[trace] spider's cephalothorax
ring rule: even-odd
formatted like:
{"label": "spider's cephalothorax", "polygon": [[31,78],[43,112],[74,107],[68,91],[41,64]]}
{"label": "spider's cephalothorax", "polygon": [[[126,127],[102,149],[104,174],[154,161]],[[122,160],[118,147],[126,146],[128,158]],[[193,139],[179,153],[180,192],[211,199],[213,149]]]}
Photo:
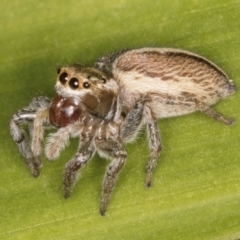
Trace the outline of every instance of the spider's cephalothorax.
{"label": "spider's cephalothorax", "polygon": [[[134,115],[139,116],[139,106],[136,113],[133,109],[131,116],[127,117],[123,117],[121,108],[118,99],[118,85],[111,77],[93,68],[86,68],[75,63],[74,65],[66,66],[58,70],[58,76],[56,86],[57,95],[51,100],[45,97],[37,97],[33,99],[29,106],[18,111],[13,116],[10,123],[10,131],[13,139],[16,143],[20,152],[32,173],[35,177],[40,174],[42,145],[44,127],[58,127],[57,131],[49,135],[45,151],[46,157],[50,160],[54,160],[59,156],[60,152],[68,143],[70,137],[79,137],[80,141],[77,153],[66,165],[63,180],[63,189],[65,198],[69,197],[73,186],[77,178],[77,173],[92,157],[96,151],[101,155],[112,160],[108,167],[104,178],[100,210],[102,215],[106,213],[107,204],[116,181],[118,174],[122,168],[126,159],[126,152],[123,143],[124,139],[131,138],[139,124]],[[29,135],[30,141],[28,142],[24,133],[20,126],[23,122],[29,126]],[[122,125],[124,118],[129,120],[127,125]],[[143,106],[141,99],[137,104]]]}
{"label": "spider's cephalothorax", "polygon": [[[76,181],[79,170],[91,159],[95,152],[104,157],[111,159],[111,162],[107,168],[103,182],[100,212],[104,215],[114,186],[118,175],[126,160],[126,153],[123,143],[129,142],[135,139],[141,127],[145,124],[148,133],[150,156],[147,167],[146,180],[146,186],[150,188],[152,180],[152,174],[160,154],[161,148],[160,136],[157,124],[157,119],[187,114],[198,110],[230,126],[234,122],[209,107],[221,99],[235,93],[236,89],[234,84],[221,69],[207,59],[189,52],[175,49],[145,48],[133,50],[125,50],[102,57],[95,63],[98,69],[82,67],[79,63],[63,67],[58,70],[58,76],[56,86],[57,95],[52,99],[44,97],[35,97],[27,107],[20,110],[13,115],[10,124],[11,134],[34,177],[40,174],[42,148],[41,144],[43,139],[44,127],[56,127],[57,131],[49,135],[45,149],[45,154],[49,160],[54,160],[59,156],[60,152],[68,143],[70,137],[78,137],[80,141],[77,153],[66,165],[63,178],[63,189],[65,198],[69,197],[73,186]],[[28,124],[30,141],[27,140],[20,126],[23,122]]]}
{"label": "spider's cephalothorax", "polygon": [[83,67],[79,64],[69,65],[58,70],[58,78],[55,87],[58,94],[52,102],[50,109],[50,122],[57,127],[64,127],[73,121],[76,121],[80,112],[89,112],[93,116],[105,119],[112,120],[117,110],[117,104],[116,104],[118,92],[118,86],[114,80],[107,75],[93,68],[89,68]]}

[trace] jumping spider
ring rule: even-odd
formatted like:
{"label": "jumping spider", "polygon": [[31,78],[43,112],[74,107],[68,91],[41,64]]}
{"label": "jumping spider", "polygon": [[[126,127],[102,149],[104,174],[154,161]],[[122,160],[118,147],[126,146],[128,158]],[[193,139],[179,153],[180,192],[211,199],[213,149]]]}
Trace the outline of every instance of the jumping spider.
{"label": "jumping spider", "polygon": [[[96,68],[89,68],[76,64],[63,67],[58,70],[58,76],[55,88],[57,93],[56,97],[52,99],[43,96],[34,98],[28,106],[16,112],[11,119],[10,126],[11,135],[33,176],[37,177],[40,173],[43,135],[45,126],[58,128],[57,132],[49,134],[45,151],[46,157],[50,160],[54,160],[59,156],[60,152],[68,143],[70,137],[79,137],[79,145],[77,153],[66,165],[63,177],[63,190],[65,199],[69,197],[73,186],[77,179],[77,173],[92,157],[96,152],[103,157],[112,159],[107,168],[103,182],[100,211],[103,216],[106,212],[111,193],[115,185],[117,177],[126,160],[127,154],[123,144],[134,140],[142,126],[146,125],[149,140],[150,156],[147,167],[146,180],[146,186],[150,188],[152,180],[152,174],[160,154],[161,148],[160,136],[157,124],[157,119],[187,114],[198,110],[228,125],[232,125],[233,121],[218,113],[210,107],[221,99],[235,93],[236,88],[233,83],[221,69],[207,59],[189,52],[175,49],[157,48],[144,48],[133,50],[126,50],[101,57],[95,64]],[[20,125],[24,123],[28,124],[30,144],[26,139],[25,135]]]}

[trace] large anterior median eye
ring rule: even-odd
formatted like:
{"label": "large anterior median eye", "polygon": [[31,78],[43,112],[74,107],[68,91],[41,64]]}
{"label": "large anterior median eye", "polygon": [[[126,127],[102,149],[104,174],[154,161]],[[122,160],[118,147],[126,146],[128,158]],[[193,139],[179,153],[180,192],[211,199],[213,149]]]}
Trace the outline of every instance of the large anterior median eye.
{"label": "large anterior median eye", "polygon": [[68,78],[68,74],[65,72],[64,72],[60,74],[59,79],[60,81],[63,85],[67,82]]}
{"label": "large anterior median eye", "polygon": [[69,82],[69,84],[70,88],[74,90],[78,88],[79,86],[79,82],[77,78],[71,78]]}

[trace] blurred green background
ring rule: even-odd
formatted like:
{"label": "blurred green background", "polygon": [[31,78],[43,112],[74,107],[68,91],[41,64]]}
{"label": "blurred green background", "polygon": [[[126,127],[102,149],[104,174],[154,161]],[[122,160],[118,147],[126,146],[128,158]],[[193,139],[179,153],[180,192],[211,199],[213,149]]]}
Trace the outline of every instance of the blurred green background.
{"label": "blurred green background", "polygon": [[35,179],[31,176],[9,135],[9,121],[14,111],[28,104],[35,95],[55,96],[54,88],[57,66],[67,63],[78,62],[91,66],[100,55],[124,48],[149,47],[173,47],[189,50],[204,56],[213,61],[226,71],[239,87],[240,85],[240,0],[214,0],[210,1],[190,0],[154,1],[135,0],[103,1],[91,0],[80,1],[46,0],[38,1],[22,0],[0,1],[0,30],[0,104],[1,108],[0,131],[0,239],[143,239],[240,239],[240,183],[239,130],[240,116],[238,104],[240,97],[238,93],[216,105],[215,109],[236,120],[236,125],[229,127],[215,121],[200,113],[159,121],[163,144],[163,151],[154,175],[153,187],[149,189],[144,188],[145,171],[148,155],[147,144],[144,131],[134,144],[127,145],[128,161],[120,176],[105,217],[100,216],[99,209],[102,179],[108,162],[97,156],[85,167],[71,197],[67,200],[63,199],[61,186],[63,166],[75,154],[78,142],[74,139],[57,161],[52,163],[43,158],[44,164],[40,178]]}

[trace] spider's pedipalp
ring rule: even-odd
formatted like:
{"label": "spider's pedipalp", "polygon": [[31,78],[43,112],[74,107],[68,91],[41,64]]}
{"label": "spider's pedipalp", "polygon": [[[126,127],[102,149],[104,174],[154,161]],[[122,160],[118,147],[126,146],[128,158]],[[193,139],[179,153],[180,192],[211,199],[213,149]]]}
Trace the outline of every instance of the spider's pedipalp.
{"label": "spider's pedipalp", "polygon": [[64,127],[66,128],[60,128],[57,132],[49,134],[45,148],[45,154],[48,160],[50,161],[54,160],[59,157],[60,153],[69,143],[69,139],[70,135],[68,127]]}
{"label": "spider's pedipalp", "polygon": [[31,143],[31,149],[34,157],[34,161],[37,167],[40,168],[41,168],[42,164],[41,160],[42,148],[42,144],[44,132],[44,125],[50,125],[49,120],[49,108],[44,108],[37,111],[36,117],[33,122],[33,127],[34,131],[30,134],[32,134]]}

